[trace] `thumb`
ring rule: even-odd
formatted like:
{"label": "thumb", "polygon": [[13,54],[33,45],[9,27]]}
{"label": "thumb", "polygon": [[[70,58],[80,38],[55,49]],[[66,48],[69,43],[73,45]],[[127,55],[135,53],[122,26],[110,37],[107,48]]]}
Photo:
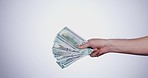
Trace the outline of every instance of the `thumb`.
{"label": "thumb", "polygon": [[79,47],[81,49],[90,47],[90,46],[88,42],[84,43],[86,44],[78,45],[78,49]]}

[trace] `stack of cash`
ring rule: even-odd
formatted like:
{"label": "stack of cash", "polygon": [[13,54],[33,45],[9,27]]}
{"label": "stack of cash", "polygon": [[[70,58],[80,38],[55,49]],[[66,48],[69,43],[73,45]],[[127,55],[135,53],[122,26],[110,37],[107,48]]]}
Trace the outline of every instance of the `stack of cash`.
{"label": "stack of cash", "polygon": [[58,65],[62,68],[66,68],[67,67],[79,59],[85,56],[90,54],[92,51],[92,49],[91,48],[79,49],[77,46],[82,44],[86,42],[86,41],[79,36],[68,28],[66,27],[62,29],[57,35],[54,41],[54,45],[53,45],[52,49],[54,56],[55,57],[57,61],[56,61]]}

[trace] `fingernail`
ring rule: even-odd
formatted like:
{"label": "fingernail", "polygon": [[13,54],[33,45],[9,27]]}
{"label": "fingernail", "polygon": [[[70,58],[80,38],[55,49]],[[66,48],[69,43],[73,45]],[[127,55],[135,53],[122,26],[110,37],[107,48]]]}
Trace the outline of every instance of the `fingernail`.
{"label": "fingernail", "polygon": [[76,46],[79,48],[81,48],[81,45]]}
{"label": "fingernail", "polygon": [[92,54],[90,54],[91,57],[96,57]]}

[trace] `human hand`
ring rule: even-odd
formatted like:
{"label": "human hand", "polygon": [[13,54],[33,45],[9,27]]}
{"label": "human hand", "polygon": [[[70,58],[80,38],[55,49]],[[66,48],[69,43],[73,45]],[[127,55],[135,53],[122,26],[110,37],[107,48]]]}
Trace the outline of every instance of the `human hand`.
{"label": "human hand", "polygon": [[82,49],[91,47],[92,49],[93,47],[93,52],[89,55],[92,57],[96,57],[109,52],[121,53],[128,54],[143,55],[148,55],[148,46],[147,48],[148,44],[148,36],[139,38],[131,39],[97,39],[95,38],[88,40],[89,41],[84,44],[78,46],[78,48]]}
{"label": "human hand", "polygon": [[98,39],[94,38],[89,40],[87,40],[89,41],[84,44],[78,46],[78,48],[80,48],[81,49],[90,47],[93,48],[93,52],[89,55],[92,57],[97,57],[104,54],[109,52],[109,48],[108,41],[107,39]]}

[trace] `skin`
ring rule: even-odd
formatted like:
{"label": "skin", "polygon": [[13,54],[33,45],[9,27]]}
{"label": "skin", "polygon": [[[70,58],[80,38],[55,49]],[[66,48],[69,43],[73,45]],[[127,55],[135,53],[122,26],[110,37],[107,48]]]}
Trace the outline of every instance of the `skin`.
{"label": "skin", "polygon": [[148,36],[139,38],[131,39],[102,39],[94,38],[87,41],[89,42],[84,43],[86,44],[80,45],[79,44],[78,48],[82,49],[90,47],[93,48],[93,52],[89,55],[92,57],[97,57],[103,54],[110,53],[108,52],[120,53],[129,54],[140,55],[144,55],[148,56]]}

